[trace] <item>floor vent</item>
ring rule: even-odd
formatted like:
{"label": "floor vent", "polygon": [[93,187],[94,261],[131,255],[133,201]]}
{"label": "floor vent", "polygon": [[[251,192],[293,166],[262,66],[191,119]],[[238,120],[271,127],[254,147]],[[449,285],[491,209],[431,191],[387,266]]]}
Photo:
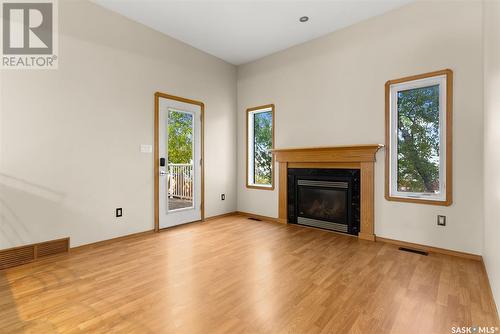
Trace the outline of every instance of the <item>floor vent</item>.
{"label": "floor vent", "polygon": [[412,249],[404,247],[400,247],[399,250],[407,252],[409,252],[425,256],[428,256],[428,252],[420,250]]}
{"label": "floor vent", "polygon": [[247,218],[250,220],[258,221],[262,221],[262,220],[257,218],[251,217]]}
{"label": "floor vent", "polygon": [[3,269],[20,265],[28,263],[35,259],[35,249],[34,245],[30,245],[26,246],[18,247],[0,251],[0,270]]}
{"label": "floor vent", "polygon": [[39,258],[60,253],[68,252],[69,248],[69,238],[55,240],[23,246],[2,250],[0,250],[0,270],[28,263],[34,261]]}
{"label": "floor vent", "polygon": [[36,256],[38,257],[42,257],[51,255],[61,253],[67,252],[69,249],[69,239],[58,239],[60,240],[56,240],[43,243],[36,245]]}

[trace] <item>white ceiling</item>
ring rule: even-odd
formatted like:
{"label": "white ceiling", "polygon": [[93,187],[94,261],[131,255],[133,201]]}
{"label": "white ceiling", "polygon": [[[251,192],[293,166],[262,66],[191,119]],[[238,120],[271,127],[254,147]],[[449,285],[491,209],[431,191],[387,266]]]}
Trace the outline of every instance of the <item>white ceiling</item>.
{"label": "white ceiling", "polygon": [[[98,4],[215,56],[235,65],[243,64],[273,53],[318,37],[363,20],[383,13],[412,1],[413,0],[386,0],[288,1],[252,1],[244,0],[222,1],[122,0],[93,0]],[[299,18],[305,15],[311,18],[307,23],[300,23]]]}

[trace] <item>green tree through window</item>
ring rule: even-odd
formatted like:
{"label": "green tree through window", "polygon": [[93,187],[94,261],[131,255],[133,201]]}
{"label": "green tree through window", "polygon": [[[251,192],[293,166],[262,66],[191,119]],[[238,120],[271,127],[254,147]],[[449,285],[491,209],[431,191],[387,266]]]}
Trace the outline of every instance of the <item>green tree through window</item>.
{"label": "green tree through window", "polygon": [[397,107],[398,112],[397,147],[398,152],[397,177],[397,185],[398,191],[407,192],[434,193],[439,191],[440,132],[439,127],[439,85],[425,87],[401,91],[398,92]]}
{"label": "green tree through window", "polygon": [[267,112],[262,112],[254,114],[254,182],[256,184],[270,185],[272,182],[272,154],[270,150],[272,149],[272,125],[273,119],[271,110]]}
{"label": "green tree through window", "polygon": [[170,110],[168,118],[168,164],[190,164],[193,158],[193,118],[192,114]]}

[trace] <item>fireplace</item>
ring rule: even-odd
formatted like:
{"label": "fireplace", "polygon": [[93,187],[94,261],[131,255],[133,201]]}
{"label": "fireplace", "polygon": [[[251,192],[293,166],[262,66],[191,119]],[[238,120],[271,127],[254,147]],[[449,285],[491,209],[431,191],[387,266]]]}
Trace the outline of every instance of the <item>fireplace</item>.
{"label": "fireplace", "polygon": [[357,235],[360,227],[360,171],[356,169],[324,169],[302,168],[288,168],[288,189],[287,193],[288,203],[288,222]]}
{"label": "fireplace", "polygon": [[[279,164],[279,186],[278,221],[282,223],[297,223],[296,200],[296,190],[291,191],[289,188],[295,189],[296,185],[289,187],[289,182],[295,182],[296,175],[292,172],[289,176],[288,171],[292,169],[309,169],[334,170],[338,172],[343,169],[349,171],[354,169],[357,174],[347,173],[347,179],[352,177],[348,175],[353,175],[351,186],[354,187],[352,191],[351,206],[346,209],[351,211],[351,217],[348,216],[348,225],[359,224],[357,235],[359,239],[375,241],[374,226],[374,179],[376,152],[384,146],[380,144],[363,145],[317,147],[277,148],[272,150],[275,159]],[[289,209],[289,205],[294,206]]]}

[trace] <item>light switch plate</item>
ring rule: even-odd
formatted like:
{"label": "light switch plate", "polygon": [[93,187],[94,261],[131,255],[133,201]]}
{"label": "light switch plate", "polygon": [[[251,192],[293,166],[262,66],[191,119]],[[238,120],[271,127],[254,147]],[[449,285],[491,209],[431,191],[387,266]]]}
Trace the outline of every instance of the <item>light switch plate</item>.
{"label": "light switch plate", "polygon": [[141,153],[152,153],[152,145],[146,144],[141,144],[140,149]]}

